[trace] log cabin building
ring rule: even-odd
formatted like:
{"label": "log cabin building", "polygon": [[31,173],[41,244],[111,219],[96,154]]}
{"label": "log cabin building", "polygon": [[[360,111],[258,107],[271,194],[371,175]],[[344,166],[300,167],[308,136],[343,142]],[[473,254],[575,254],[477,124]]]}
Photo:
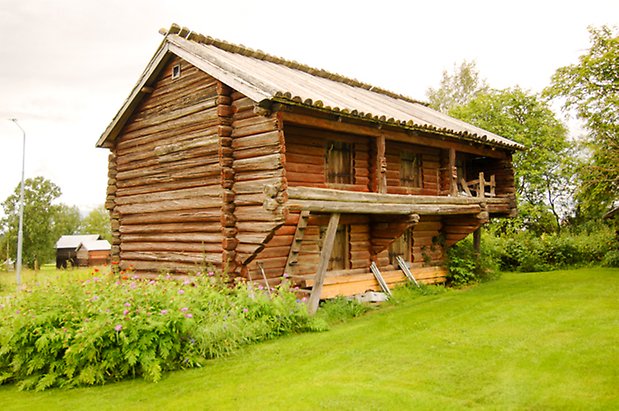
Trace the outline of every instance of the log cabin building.
{"label": "log cabin building", "polygon": [[173,24],[130,95],[100,138],[96,146],[109,149],[109,181],[106,204],[113,221],[112,261],[147,277],[165,270],[183,275],[207,264],[254,281],[265,278],[276,283],[285,273],[323,298],[360,293],[379,286],[369,270],[373,262],[389,285],[406,280],[396,261],[399,255],[408,262],[416,278],[429,283],[445,280],[445,250],[492,218],[516,215],[512,153],[524,147],[517,143],[438,112],[413,99],[351,79],[219,40],[215,40]]}

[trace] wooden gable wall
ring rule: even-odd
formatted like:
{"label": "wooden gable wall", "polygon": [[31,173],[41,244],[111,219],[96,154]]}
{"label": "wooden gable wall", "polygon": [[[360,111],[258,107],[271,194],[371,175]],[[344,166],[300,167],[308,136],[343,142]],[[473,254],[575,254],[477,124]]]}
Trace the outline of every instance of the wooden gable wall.
{"label": "wooden gable wall", "polygon": [[[253,102],[180,58],[173,57],[164,67],[148,96],[144,98],[118,137],[110,155],[107,207],[112,214],[113,242],[113,261],[121,261],[124,269],[131,267],[138,272],[158,272],[166,269],[178,272],[194,271],[206,264],[235,270],[252,258],[284,220],[282,206],[285,184],[283,168],[282,139],[278,117],[263,117],[253,113]],[[174,67],[180,67],[180,77],[172,78]]]}

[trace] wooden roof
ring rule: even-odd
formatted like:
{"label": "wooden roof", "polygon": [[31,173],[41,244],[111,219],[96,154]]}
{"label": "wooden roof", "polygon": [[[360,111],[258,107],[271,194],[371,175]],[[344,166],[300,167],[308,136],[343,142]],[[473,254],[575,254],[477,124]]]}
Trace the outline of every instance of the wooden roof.
{"label": "wooden roof", "polygon": [[512,150],[523,149],[522,145],[513,141],[431,109],[424,104],[408,97],[342,76],[270,55],[263,52],[232,44],[201,35],[175,25],[166,32],[164,40],[128,99],[99,140],[97,146],[110,147],[144,93],[144,89],[152,84],[170,54],[178,56],[245,95],[264,107],[275,102],[336,113],[340,115],[411,130],[429,131],[434,133]]}

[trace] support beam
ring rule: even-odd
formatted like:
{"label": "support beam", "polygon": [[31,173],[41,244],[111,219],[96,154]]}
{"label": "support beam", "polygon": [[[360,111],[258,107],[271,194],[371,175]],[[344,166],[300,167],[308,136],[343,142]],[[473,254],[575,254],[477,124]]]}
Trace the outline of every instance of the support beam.
{"label": "support beam", "polygon": [[377,137],[376,142],[376,149],[377,153],[376,158],[377,188],[377,192],[381,194],[387,193],[387,179],[386,175],[387,169],[387,164],[385,154],[386,145],[385,140],[385,136],[382,134]]}
{"label": "support beam", "polygon": [[308,303],[308,311],[310,315],[314,315],[317,310],[319,304],[321,292],[332,251],[335,240],[337,228],[339,223],[340,217],[340,213],[333,213],[330,218],[321,252],[319,264],[314,283]]}
{"label": "support beam", "polygon": [[450,195],[457,196],[458,192],[457,170],[456,161],[456,151],[453,147],[449,149],[449,164],[450,186]]}

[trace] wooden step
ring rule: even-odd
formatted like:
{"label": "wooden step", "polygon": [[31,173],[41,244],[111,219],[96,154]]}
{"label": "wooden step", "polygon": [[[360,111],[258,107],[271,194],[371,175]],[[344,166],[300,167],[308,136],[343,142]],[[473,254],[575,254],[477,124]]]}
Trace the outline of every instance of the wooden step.
{"label": "wooden step", "polygon": [[[368,291],[381,291],[379,283],[371,272],[358,274],[330,276],[328,272],[324,281],[321,295],[321,299],[333,298],[339,295],[350,296]],[[447,269],[444,267],[425,267],[411,269],[415,277],[420,283],[429,284],[444,283],[446,280]],[[391,270],[389,271],[383,271],[382,275],[389,287],[392,288],[398,285],[407,283],[409,281],[402,270]],[[304,287],[312,287],[314,283],[314,276],[303,276],[302,279]],[[302,277],[296,277],[297,281]]]}

